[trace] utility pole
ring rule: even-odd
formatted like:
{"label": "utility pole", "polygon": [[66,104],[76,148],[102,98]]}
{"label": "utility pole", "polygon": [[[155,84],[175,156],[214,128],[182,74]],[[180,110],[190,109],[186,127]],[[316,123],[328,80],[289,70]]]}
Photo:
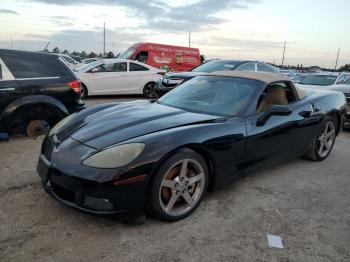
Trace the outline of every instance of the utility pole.
{"label": "utility pole", "polygon": [[282,63],[282,68],[284,65],[285,56],[286,44],[286,40],[284,44],[283,54]]}
{"label": "utility pole", "polygon": [[103,57],[105,57],[105,52],[106,54],[105,47],[105,22],[104,22],[103,37]]}
{"label": "utility pole", "polygon": [[189,41],[188,39],[189,43],[189,47],[191,47],[191,32],[189,32]]}
{"label": "utility pole", "polygon": [[13,42],[12,33],[10,36],[10,44],[12,50],[13,47]]}
{"label": "utility pole", "polygon": [[340,51],[340,47],[339,47],[336,60],[335,69],[336,71],[337,69],[338,63]]}

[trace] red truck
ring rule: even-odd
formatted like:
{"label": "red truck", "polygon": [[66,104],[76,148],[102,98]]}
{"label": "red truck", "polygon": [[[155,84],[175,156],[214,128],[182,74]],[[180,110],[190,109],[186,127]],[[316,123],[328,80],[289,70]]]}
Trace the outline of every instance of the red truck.
{"label": "red truck", "polygon": [[123,59],[137,60],[137,61],[145,63],[149,65],[169,71],[179,72],[184,71],[189,71],[198,66],[201,62],[199,49],[195,48],[190,48],[184,47],[150,43],[137,43],[132,46],[118,56],[118,58]]}

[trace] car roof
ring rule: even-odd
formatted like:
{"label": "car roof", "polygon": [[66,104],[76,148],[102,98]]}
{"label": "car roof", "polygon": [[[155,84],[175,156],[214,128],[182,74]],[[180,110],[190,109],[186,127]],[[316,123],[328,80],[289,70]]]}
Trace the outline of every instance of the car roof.
{"label": "car roof", "polygon": [[[242,78],[255,80],[266,83],[268,85],[277,82],[286,81],[291,82],[290,78],[284,74],[272,73],[264,72],[242,71],[216,71],[218,72],[209,73],[205,75],[218,76],[224,76]],[[297,93],[299,97],[299,99],[301,99],[305,98],[307,94],[305,90],[296,86],[294,86]]]}
{"label": "car roof", "polygon": [[216,71],[218,72],[208,73],[208,75],[222,76],[235,77],[250,79],[255,80],[269,84],[274,82],[285,81],[290,81],[289,77],[283,74],[272,73],[264,72],[241,71],[240,71]]}
{"label": "car roof", "polygon": [[50,57],[55,56],[57,57],[57,54],[53,54],[45,52],[39,51],[40,52],[30,51],[17,50],[9,49],[0,49],[0,54],[6,55],[4,54],[21,55],[27,55],[42,56],[46,56]]}

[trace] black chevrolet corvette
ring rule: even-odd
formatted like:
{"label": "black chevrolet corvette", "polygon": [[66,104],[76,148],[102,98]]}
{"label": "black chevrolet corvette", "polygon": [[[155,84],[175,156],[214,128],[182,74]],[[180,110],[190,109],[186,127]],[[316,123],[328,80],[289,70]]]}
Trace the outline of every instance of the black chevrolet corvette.
{"label": "black chevrolet corvette", "polygon": [[60,202],[83,211],[101,215],[121,215],[127,218],[140,217],[147,212],[169,221],[175,221],[190,215],[197,207],[206,192],[226,185],[252,170],[294,157],[305,155],[315,161],[324,160],[330,154],[337,136],[341,130],[342,124],[347,108],[345,98],[342,93],[327,91],[305,90],[296,88],[288,78],[277,74],[248,72],[228,72],[211,73],[193,78],[166,95],[157,101],[143,101],[97,105],[67,117],[54,127],[44,141],[37,169],[46,191]]}

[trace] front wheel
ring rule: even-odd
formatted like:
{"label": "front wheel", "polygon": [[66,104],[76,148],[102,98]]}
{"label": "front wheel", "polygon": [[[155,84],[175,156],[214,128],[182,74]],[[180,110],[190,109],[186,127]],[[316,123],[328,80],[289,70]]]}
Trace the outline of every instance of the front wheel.
{"label": "front wheel", "polygon": [[143,93],[144,97],[148,99],[154,99],[158,98],[158,94],[157,96],[155,89],[156,83],[154,82],[150,82],[148,83],[144,86]]}
{"label": "front wheel", "polygon": [[162,164],[154,179],[150,194],[151,207],[153,212],[160,218],[167,221],[176,221],[184,218],[190,215],[198,206],[203,196],[207,190],[208,182],[208,170],[204,159],[198,154],[192,151],[188,150],[175,154]]}
{"label": "front wheel", "polygon": [[313,143],[310,150],[306,155],[309,159],[316,161],[322,161],[324,160],[328,157],[332,150],[336,139],[337,127],[337,119],[333,117],[327,116],[322,122],[320,128],[315,137],[313,141]]}

